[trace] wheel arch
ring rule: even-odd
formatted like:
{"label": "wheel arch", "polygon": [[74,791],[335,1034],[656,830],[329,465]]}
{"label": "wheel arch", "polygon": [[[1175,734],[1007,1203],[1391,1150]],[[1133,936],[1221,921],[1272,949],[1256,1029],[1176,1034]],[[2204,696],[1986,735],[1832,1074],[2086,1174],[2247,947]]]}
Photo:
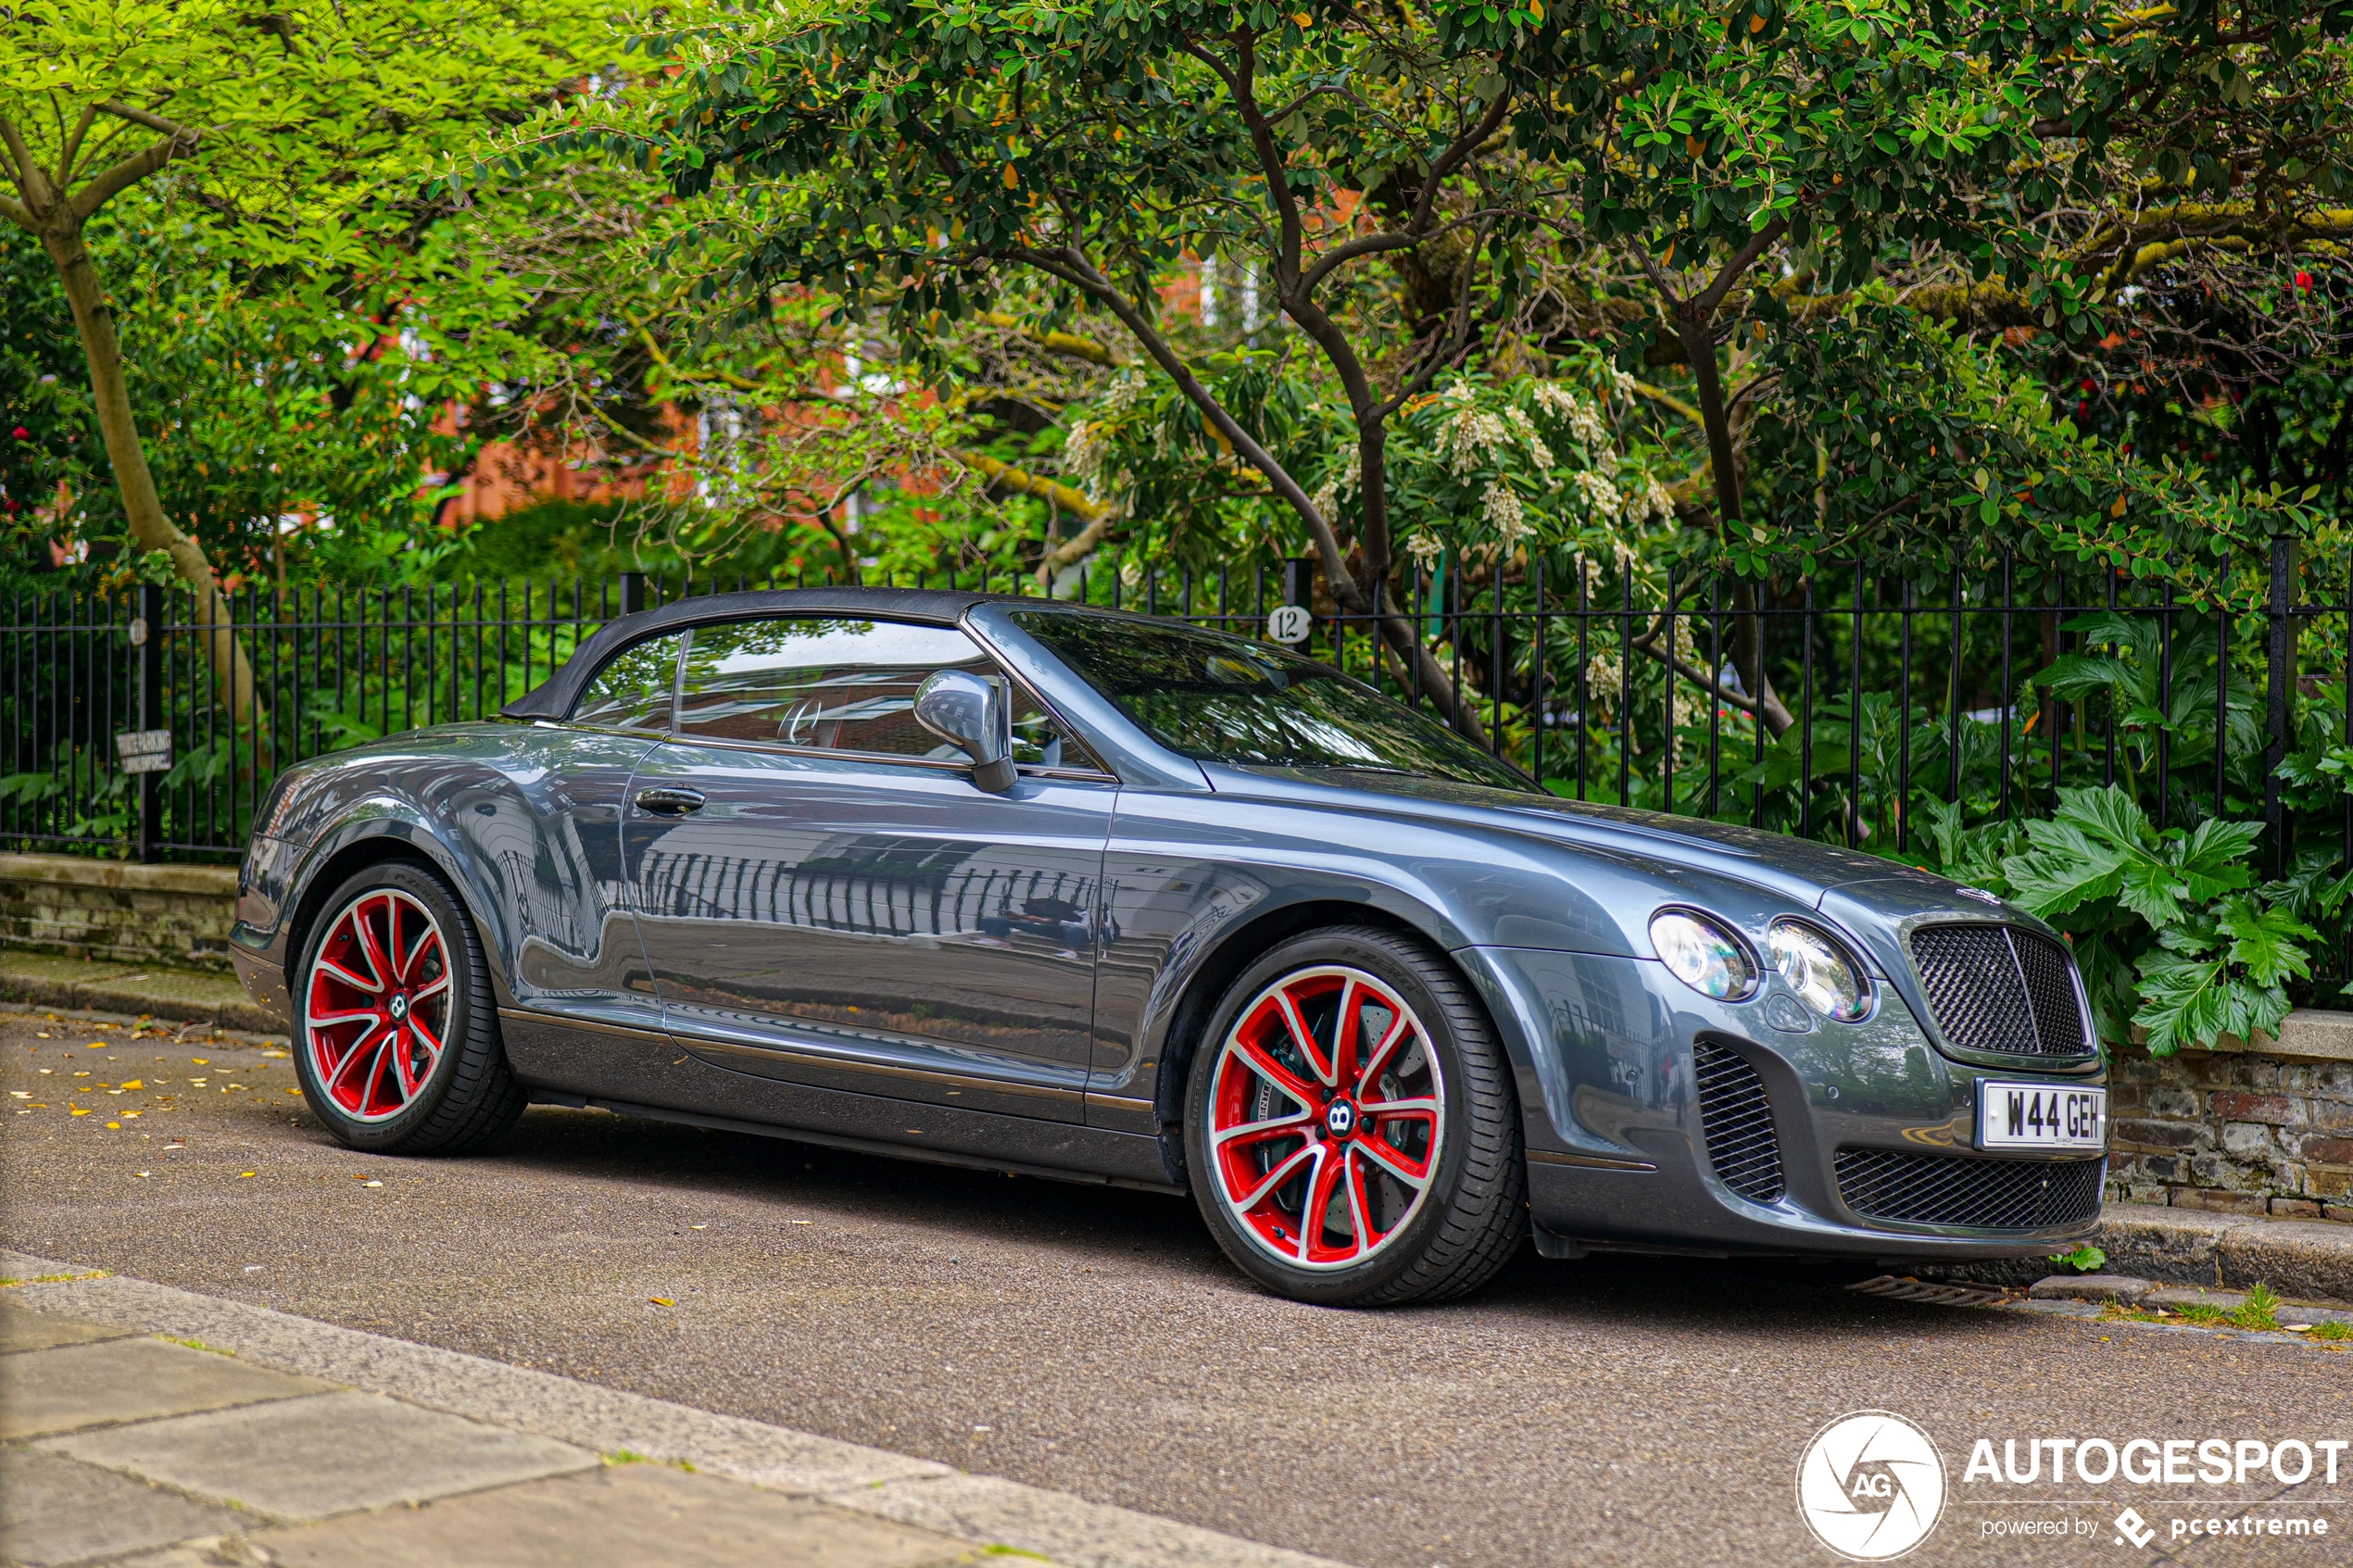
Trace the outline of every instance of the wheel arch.
{"label": "wheel arch", "polygon": [[1163,1128],[1164,1151],[1171,1148],[1170,1129],[1177,1129],[1176,1144],[1181,1149],[1181,1125],[1187,1082],[1215,1009],[1239,973],[1275,945],[1308,931],[1346,926],[1368,927],[1390,931],[1423,942],[1458,972],[1484,1008],[1487,1003],[1477,984],[1435,932],[1393,909],[1377,904],[1311,897],[1263,912],[1223,934],[1185,977],[1161,1036],[1159,1067],[1154,1090],[1155,1113]]}
{"label": "wheel arch", "polygon": [[494,990],[501,1006],[507,1002],[508,980],[498,958],[505,947],[495,938],[496,925],[484,922],[485,901],[463,869],[464,861],[420,819],[401,815],[368,817],[329,832],[313,850],[301,874],[298,893],[285,922],[284,948],[290,1007],[297,992],[297,972],[308,940],[333,893],[354,874],[373,865],[403,862],[430,872],[444,884],[474,926],[488,961]]}

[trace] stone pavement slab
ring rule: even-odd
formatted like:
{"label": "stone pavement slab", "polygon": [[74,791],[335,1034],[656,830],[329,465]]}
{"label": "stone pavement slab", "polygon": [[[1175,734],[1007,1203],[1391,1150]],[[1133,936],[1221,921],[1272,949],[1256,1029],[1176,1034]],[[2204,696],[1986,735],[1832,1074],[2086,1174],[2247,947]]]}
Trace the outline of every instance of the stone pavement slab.
{"label": "stone pavement slab", "polygon": [[248,1365],[232,1357],[145,1338],[126,1338],[19,1352],[0,1358],[0,1437],[15,1439],[71,1431],[78,1428],[219,1409],[320,1392],[333,1386],[319,1380]]}
{"label": "stone pavement slab", "polygon": [[302,1520],[436,1498],[598,1466],[598,1456],[569,1445],[409,1405],[384,1397],[346,1390],[257,1406],[190,1415],[45,1439],[43,1449],[287,1519]]}
{"label": "stone pavement slab", "polygon": [[126,1337],[134,1331],[81,1321],[65,1315],[31,1311],[13,1301],[0,1298],[0,1354]]}
{"label": "stone pavement slab", "polygon": [[[818,1561],[840,1568],[1023,1558],[1075,1568],[1340,1568],[1330,1561],[1002,1478],[957,1473],[948,1466],[129,1278],[0,1251],[0,1274],[52,1281],[18,1286],[30,1308],[233,1348],[242,1358],[397,1396],[397,1401],[346,1393],[56,1438],[40,1445],[276,1513],[296,1506],[250,1478],[279,1460],[316,1463],[310,1449],[223,1452],[220,1429],[258,1415],[357,1400],[517,1440],[549,1440],[581,1467],[565,1484],[478,1480],[465,1499],[344,1519],[337,1530],[255,1519],[245,1536],[113,1560],[113,1568],[219,1568],[223,1562],[292,1562],[274,1542],[316,1542],[317,1562],[410,1562],[375,1550],[375,1529],[405,1542],[415,1527],[418,1568],[505,1568],[470,1536],[454,1555],[430,1556],[443,1538],[429,1516],[505,1518],[519,1568],[614,1562],[742,1566]],[[751,1512],[727,1529],[747,1547],[698,1558],[683,1543],[703,1539],[680,1523],[654,1551],[600,1549],[610,1533],[638,1529],[644,1514],[711,1486],[732,1488],[724,1509]],[[601,1485],[623,1503],[590,1549],[533,1558],[538,1545],[561,1541],[554,1513],[497,1499],[539,1488],[559,1497],[595,1498]],[[807,1528],[837,1549],[812,1560],[764,1544],[788,1517],[776,1504],[797,1507]],[[169,1471],[149,1458],[126,1458],[159,1429],[186,1434]],[[682,1468],[636,1462],[602,1469],[595,1454],[674,1460]],[[581,1529],[612,1511],[582,1503]]]}
{"label": "stone pavement slab", "polygon": [[2102,1273],[2076,1275],[2058,1275],[2045,1277],[2032,1286],[2029,1294],[2037,1300],[2063,1299],[2099,1302],[2117,1300],[2130,1304],[2157,1287],[2155,1282],[2135,1276]]}
{"label": "stone pavement slab", "polygon": [[457,1498],[392,1513],[356,1516],[252,1537],[252,1543],[275,1568],[576,1568],[583,1564],[655,1564],[675,1568],[929,1568],[975,1561],[979,1554],[965,1543],[799,1499],[648,1463],[630,1463]]}
{"label": "stone pavement slab", "polygon": [[236,1529],[251,1523],[231,1510],[200,1504],[157,1486],[38,1450],[0,1449],[0,1558],[42,1568],[146,1549]]}

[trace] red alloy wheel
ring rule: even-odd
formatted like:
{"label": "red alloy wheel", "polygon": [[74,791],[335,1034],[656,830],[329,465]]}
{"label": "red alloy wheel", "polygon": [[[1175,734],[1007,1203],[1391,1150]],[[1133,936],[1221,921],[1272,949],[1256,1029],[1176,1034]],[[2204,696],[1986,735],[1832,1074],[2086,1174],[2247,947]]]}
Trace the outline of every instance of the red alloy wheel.
{"label": "red alloy wheel", "polygon": [[1440,1160],[1445,1090],[1422,1023],[1393,990],[1370,972],[1349,966],[1320,966],[1295,971],[1270,985],[1244,1009],[1222,1046],[1209,1088],[1209,1136],[1218,1198],[1252,1242],[1288,1266],[1328,1273],[1363,1264],[1394,1241],[1424,1204]]}
{"label": "red alloy wheel", "polygon": [[357,1122],[383,1122],[407,1110],[431,1078],[445,1050],[450,1006],[449,960],[442,931],[423,905],[403,891],[378,887],[360,896],[339,912],[317,950],[307,980],[304,1021],[310,1065],[319,1086],[342,1114]]}

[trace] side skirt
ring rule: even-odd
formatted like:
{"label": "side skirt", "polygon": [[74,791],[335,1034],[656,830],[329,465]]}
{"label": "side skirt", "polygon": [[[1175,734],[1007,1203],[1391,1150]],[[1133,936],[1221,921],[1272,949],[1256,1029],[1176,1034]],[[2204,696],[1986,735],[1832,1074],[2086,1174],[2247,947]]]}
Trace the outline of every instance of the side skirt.
{"label": "side skirt", "polygon": [[[850,1151],[968,1169],[1013,1173],[1078,1185],[1108,1185],[1184,1197],[1188,1189],[1159,1181],[1035,1165],[982,1156],[973,1156],[889,1141],[851,1136],[596,1098],[535,1091],[531,1102],[581,1109],[600,1109],[618,1114],[765,1136]],[[1136,1139],[1156,1150],[1156,1140]]]}
{"label": "side skirt", "polygon": [[1156,1136],[801,1084],[731,1070],[686,1049],[668,1034],[599,1023],[584,1024],[528,1010],[508,1009],[499,1013],[510,1060],[536,1102],[601,1110],[973,1169],[1010,1172],[1084,1184],[1115,1185],[1181,1195],[1187,1189],[1170,1181]]}

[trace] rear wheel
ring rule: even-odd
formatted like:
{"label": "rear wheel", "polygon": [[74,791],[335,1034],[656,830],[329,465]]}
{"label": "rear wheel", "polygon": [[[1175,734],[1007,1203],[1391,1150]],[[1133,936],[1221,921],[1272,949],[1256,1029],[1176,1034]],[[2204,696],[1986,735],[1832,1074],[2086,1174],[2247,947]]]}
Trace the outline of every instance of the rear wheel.
{"label": "rear wheel", "polygon": [[509,1131],[527,1105],[527,1096],[508,1067],[497,1028],[485,960],[471,921],[439,879],[418,866],[392,861],[365,869],[336,888],[306,944],[294,991],[296,1069],[308,1104],[340,1141],[351,1147],[386,1154],[456,1153],[484,1145]]}
{"label": "rear wheel", "polygon": [[1483,1285],[1513,1255],[1524,1228],[1524,1177],[1517,1110],[1507,1063],[1485,1014],[1449,963],[1420,942],[1387,930],[1342,927],[1290,938],[1252,966],[1228,989],[1190,1071],[1186,1114],[1188,1157],[1198,1204],[1229,1258],[1265,1286],[1300,1299],[1332,1305],[1383,1305],[1459,1295]]}

